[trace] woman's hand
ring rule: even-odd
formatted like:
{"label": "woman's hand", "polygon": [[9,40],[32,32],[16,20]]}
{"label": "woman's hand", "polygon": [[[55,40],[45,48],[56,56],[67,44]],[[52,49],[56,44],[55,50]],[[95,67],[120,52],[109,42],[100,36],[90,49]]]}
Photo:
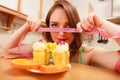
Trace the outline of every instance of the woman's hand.
{"label": "woman's hand", "polygon": [[77,24],[77,28],[80,32],[85,31],[90,31],[96,28],[100,28],[103,22],[101,18],[98,17],[95,13],[91,13],[88,17],[84,19],[80,22]]}
{"label": "woman's hand", "polygon": [[27,22],[27,27],[28,27],[30,31],[37,31],[39,29],[41,22],[42,21],[38,18],[33,17],[29,16],[28,15]]}

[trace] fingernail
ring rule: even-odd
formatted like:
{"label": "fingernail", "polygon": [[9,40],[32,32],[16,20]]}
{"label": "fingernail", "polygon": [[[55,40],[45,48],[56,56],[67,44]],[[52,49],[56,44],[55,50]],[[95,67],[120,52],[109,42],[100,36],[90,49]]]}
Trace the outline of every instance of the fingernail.
{"label": "fingernail", "polygon": [[82,32],[84,30],[81,29],[78,31]]}
{"label": "fingernail", "polygon": [[79,33],[80,32],[84,31],[82,29],[78,29]]}

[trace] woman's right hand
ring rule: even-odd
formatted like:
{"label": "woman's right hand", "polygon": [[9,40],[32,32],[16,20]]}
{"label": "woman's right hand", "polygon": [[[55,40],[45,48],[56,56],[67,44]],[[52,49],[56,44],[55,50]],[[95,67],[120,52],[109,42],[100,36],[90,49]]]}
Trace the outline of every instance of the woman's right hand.
{"label": "woman's right hand", "polygon": [[27,22],[27,29],[30,31],[28,32],[33,31],[37,31],[39,29],[41,22],[42,21],[38,18],[33,17],[29,16],[28,16],[27,20],[26,24]]}

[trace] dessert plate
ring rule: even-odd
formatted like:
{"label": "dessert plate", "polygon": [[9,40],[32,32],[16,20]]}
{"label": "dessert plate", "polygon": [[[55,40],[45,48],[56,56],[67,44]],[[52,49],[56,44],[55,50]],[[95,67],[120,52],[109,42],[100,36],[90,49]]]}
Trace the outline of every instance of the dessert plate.
{"label": "dessert plate", "polygon": [[50,74],[59,73],[67,71],[71,68],[71,64],[67,64],[69,65],[58,67],[44,67],[40,69],[42,70],[27,70],[34,73],[46,74]]}
{"label": "dessert plate", "polygon": [[[70,64],[63,66],[56,66],[52,64],[48,65],[41,65],[37,63],[34,62],[34,61],[26,59],[14,59],[13,61],[12,59],[11,65],[15,68],[21,69],[36,73],[42,73],[46,74],[57,73],[68,71],[71,67],[71,65]],[[51,59],[50,61],[52,62],[54,60]]]}

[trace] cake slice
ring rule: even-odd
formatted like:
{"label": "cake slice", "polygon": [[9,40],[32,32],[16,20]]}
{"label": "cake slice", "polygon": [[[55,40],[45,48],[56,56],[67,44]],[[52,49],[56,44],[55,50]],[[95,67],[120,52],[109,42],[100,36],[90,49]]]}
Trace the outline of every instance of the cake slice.
{"label": "cake slice", "polygon": [[70,57],[69,51],[69,47],[67,43],[63,43],[65,44],[57,44],[56,48],[52,51],[53,61],[54,61],[54,65],[58,66],[62,66],[70,64],[69,63],[69,55]]}
{"label": "cake slice", "polygon": [[34,61],[39,63],[43,65],[45,65],[49,64],[49,61],[50,53],[47,49],[46,44],[45,42],[36,42],[35,44],[34,42],[33,49],[33,59]]}

